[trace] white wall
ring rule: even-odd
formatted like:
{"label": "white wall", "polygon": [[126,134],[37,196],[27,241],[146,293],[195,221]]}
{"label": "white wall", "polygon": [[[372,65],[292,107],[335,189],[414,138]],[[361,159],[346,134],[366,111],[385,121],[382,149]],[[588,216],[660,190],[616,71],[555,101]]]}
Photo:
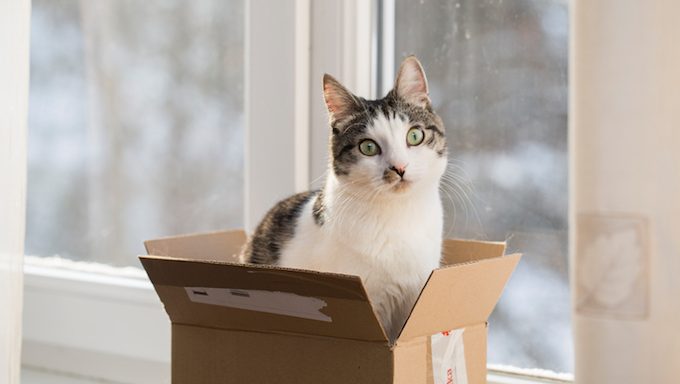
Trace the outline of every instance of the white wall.
{"label": "white wall", "polygon": [[571,123],[572,183],[572,279],[574,290],[574,321],[577,382],[581,384],[598,383],[678,383],[680,372],[680,225],[680,45],[679,2],[672,0],[635,1],[607,0],[577,0],[572,3],[571,87],[570,114]]}

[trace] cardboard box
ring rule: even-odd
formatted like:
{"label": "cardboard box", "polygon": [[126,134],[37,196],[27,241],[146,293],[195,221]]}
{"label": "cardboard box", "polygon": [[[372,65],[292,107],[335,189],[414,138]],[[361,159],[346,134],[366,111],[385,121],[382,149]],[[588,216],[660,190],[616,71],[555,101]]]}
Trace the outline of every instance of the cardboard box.
{"label": "cardboard box", "polygon": [[446,266],[432,272],[396,343],[389,343],[376,317],[359,277],[273,267],[239,264],[236,255],[247,238],[242,231],[219,232],[151,240],[145,243],[148,255],[140,258],[172,322],[172,384],[232,383],[322,383],[477,384],[486,382],[487,320],[520,258],[519,254],[504,256],[505,243],[446,240],[443,249]]}

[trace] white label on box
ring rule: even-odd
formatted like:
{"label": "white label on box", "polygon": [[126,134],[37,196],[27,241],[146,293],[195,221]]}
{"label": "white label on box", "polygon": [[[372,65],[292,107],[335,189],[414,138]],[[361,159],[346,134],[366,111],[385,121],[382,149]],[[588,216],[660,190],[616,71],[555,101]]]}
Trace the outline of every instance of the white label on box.
{"label": "white label on box", "polygon": [[431,336],[432,364],[434,384],[468,384],[464,347],[463,336],[464,329],[458,329],[456,330],[439,333]]}
{"label": "white label on box", "polygon": [[188,297],[192,302],[270,313],[327,322],[332,322],[332,318],[319,311],[328,305],[325,301],[314,297],[308,297],[286,292],[224,288],[185,287]]}

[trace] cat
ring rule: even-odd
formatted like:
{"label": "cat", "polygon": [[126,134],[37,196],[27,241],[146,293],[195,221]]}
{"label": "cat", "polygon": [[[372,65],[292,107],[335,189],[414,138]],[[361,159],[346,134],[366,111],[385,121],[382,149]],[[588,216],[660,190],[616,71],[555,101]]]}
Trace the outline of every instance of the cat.
{"label": "cat", "polygon": [[327,73],[323,78],[323,93],[329,115],[330,135],[330,161],[325,185],[319,190],[299,193],[276,204],[265,216],[245,245],[241,254],[242,261],[257,264],[271,264],[288,267],[356,275],[360,276],[376,313],[388,337],[394,342],[399,333],[431,271],[440,266],[443,223],[443,210],[439,192],[439,182],[447,167],[448,148],[442,119],[432,110],[426,77],[422,66],[415,56],[408,56],[401,64],[393,89],[382,99],[367,100],[353,94]]}

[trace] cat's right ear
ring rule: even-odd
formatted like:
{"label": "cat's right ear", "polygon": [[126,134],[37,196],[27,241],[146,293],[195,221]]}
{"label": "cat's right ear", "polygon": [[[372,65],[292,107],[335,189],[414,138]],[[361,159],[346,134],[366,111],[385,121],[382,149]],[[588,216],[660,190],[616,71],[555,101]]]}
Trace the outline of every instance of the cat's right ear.
{"label": "cat's right ear", "polygon": [[329,114],[331,122],[342,120],[354,113],[359,105],[355,96],[350,92],[334,78],[328,74],[324,74],[323,81],[323,89],[324,97]]}

